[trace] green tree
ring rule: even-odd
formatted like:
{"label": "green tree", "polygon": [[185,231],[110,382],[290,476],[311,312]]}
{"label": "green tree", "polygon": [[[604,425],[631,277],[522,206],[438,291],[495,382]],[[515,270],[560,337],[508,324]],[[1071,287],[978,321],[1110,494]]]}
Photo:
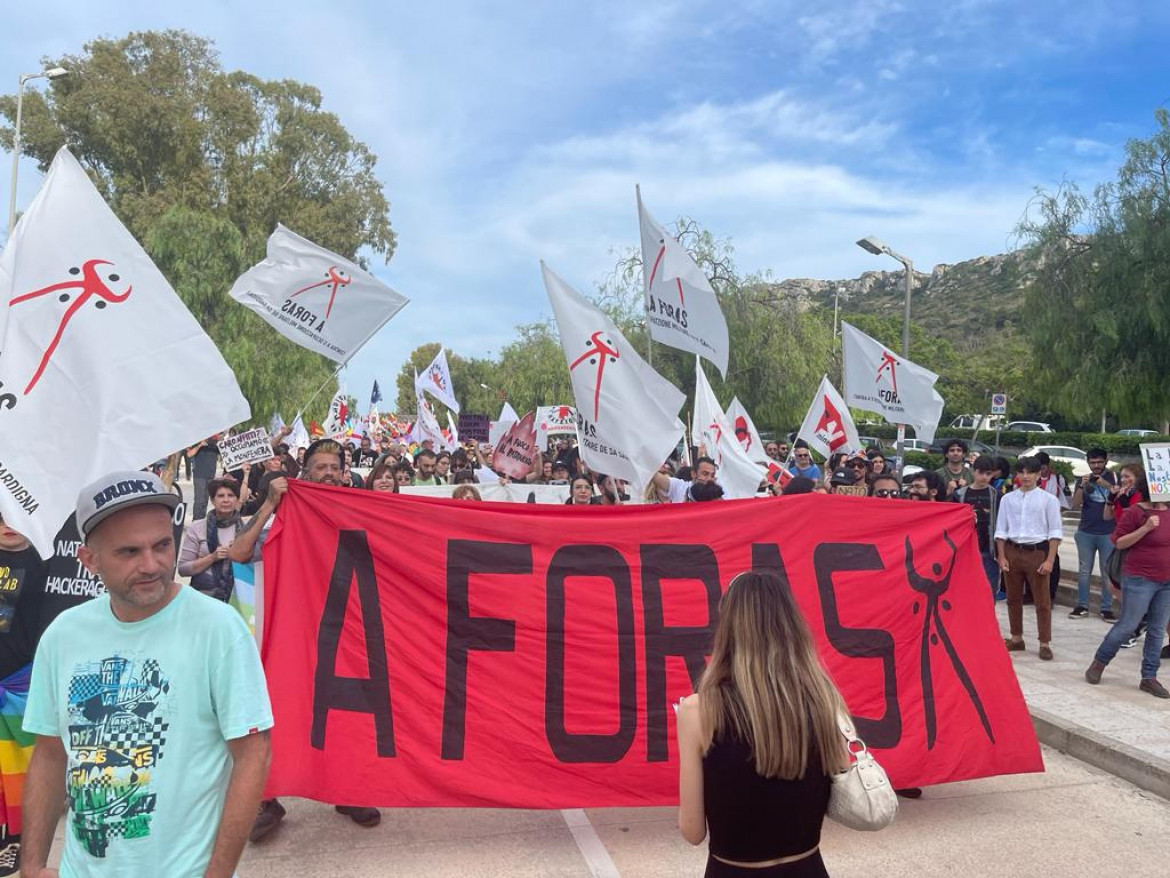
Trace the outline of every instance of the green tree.
{"label": "green tree", "polygon": [[563,349],[553,321],[517,326],[518,338],[501,349],[498,372],[500,387],[513,407],[521,416],[541,405],[573,404],[571,383]]}
{"label": "green tree", "polygon": [[[98,39],[86,44],[81,54],[42,59],[45,66],[65,66],[72,75],[51,81],[47,91],[28,91],[25,96],[21,147],[45,171],[60,145],[69,146],[124,224],[141,242],[232,365],[258,421],[266,421],[273,409],[296,410],[335,368],[332,363],[287,341],[226,296],[238,274],[264,257],[265,241],[279,222],[332,251],[361,262],[363,250],[389,260],[396,245],[385,194],[375,175],[376,158],[366,145],[353,138],[334,114],[324,111],[319,90],[291,80],[265,81],[245,72],[224,72],[212,41],[181,31],[133,33],[121,39]],[[0,97],[0,115],[15,120],[15,96]],[[11,148],[13,129],[1,128],[0,141]],[[328,397],[313,410],[323,413]]]}
{"label": "green tree", "polygon": [[[502,404],[501,390],[497,388],[499,369],[498,364],[485,358],[464,358],[448,350],[447,356],[454,392],[463,412],[496,416]],[[414,386],[416,375],[429,366],[442,347],[438,342],[424,343],[413,350],[399,372],[396,382],[396,395],[397,412],[401,420],[410,421],[416,417],[416,407]],[[441,425],[445,427],[447,408],[432,397],[427,396]]]}
{"label": "green tree", "polygon": [[1148,140],[1131,140],[1115,181],[1097,187],[1091,197],[1069,183],[1053,191],[1038,190],[1031,212],[1018,229],[1035,257],[1036,274],[1025,295],[1030,318],[1025,325],[1034,349],[1044,354],[1035,358],[1035,368],[1049,390],[1056,410],[1084,420],[1095,420],[1104,408],[1130,423],[1165,425],[1170,415],[1170,289],[1170,113],[1160,107],[1155,114],[1158,128]]}

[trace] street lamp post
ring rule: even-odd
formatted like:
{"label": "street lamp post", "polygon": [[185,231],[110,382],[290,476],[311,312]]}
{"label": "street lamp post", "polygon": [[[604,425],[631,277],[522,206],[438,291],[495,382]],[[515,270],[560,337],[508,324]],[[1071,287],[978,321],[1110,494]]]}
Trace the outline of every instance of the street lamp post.
{"label": "street lamp post", "polygon": [[[902,351],[902,355],[905,360],[909,360],[911,299],[913,279],[913,264],[910,259],[894,251],[885,243],[873,237],[864,237],[856,242],[858,246],[875,255],[887,255],[902,263],[905,269],[905,288]],[[905,425],[899,423],[897,435],[897,452],[900,461],[904,467]]]}
{"label": "street lamp post", "polygon": [[20,141],[22,117],[23,90],[26,82],[39,78],[55,79],[68,74],[69,70],[59,67],[55,67],[38,73],[26,73],[19,76],[16,113],[13,141],[13,155],[11,175],[11,185],[8,218],[8,235],[11,239],[16,220],[16,196],[20,151]]}

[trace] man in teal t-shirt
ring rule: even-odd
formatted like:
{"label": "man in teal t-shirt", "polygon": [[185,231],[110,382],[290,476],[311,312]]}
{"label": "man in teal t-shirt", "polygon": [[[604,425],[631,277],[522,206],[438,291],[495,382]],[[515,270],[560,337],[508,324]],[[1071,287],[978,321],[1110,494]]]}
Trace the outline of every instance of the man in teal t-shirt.
{"label": "man in teal t-shirt", "polygon": [[77,511],[82,563],[101,578],[109,593],[63,613],[45,632],[37,651],[24,723],[25,730],[39,736],[24,787],[24,870],[36,875],[45,864],[65,791],[68,800],[61,878],[150,875],[171,878],[231,878],[262,794],[268,766],[271,710],[255,642],[237,611],[174,581],[176,552],[170,515],[178,501],[153,474],[122,471],[106,477],[81,491]]}

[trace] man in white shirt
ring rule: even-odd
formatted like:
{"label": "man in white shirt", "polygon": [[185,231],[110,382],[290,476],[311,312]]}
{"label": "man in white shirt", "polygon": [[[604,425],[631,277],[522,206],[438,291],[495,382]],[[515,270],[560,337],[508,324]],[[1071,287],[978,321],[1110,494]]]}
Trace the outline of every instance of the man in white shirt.
{"label": "man in white shirt", "polygon": [[1059,502],[1055,496],[1036,487],[1042,466],[1036,458],[1026,457],[1017,461],[1018,489],[1004,496],[1000,502],[995,531],[997,559],[1005,579],[1011,637],[1004,640],[1008,651],[1023,651],[1023,589],[1026,581],[1034,596],[1040,645],[1039,658],[1047,661],[1053,658],[1050,642],[1052,604],[1048,584],[1062,536],[1062,527]]}
{"label": "man in white shirt", "polygon": [[690,490],[693,484],[715,483],[717,479],[717,466],[711,458],[704,456],[697,457],[693,470],[693,482],[689,482],[670,475],[667,465],[652,477],[652,482],[658,492],[660,502],[678,503],[685,502],[690,498]]}

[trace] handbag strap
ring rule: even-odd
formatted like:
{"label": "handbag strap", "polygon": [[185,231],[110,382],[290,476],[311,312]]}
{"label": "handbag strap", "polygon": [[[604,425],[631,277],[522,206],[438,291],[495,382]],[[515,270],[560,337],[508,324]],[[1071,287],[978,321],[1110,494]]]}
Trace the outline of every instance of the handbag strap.
{"label": "handbag strap", "polygon": [[859,738],[853,725],[849,714],[841,711],[838,715],[838,726],[840,731],[846,742],[847,749],[852,757],[856,758],[869,751],[864,741]]}

